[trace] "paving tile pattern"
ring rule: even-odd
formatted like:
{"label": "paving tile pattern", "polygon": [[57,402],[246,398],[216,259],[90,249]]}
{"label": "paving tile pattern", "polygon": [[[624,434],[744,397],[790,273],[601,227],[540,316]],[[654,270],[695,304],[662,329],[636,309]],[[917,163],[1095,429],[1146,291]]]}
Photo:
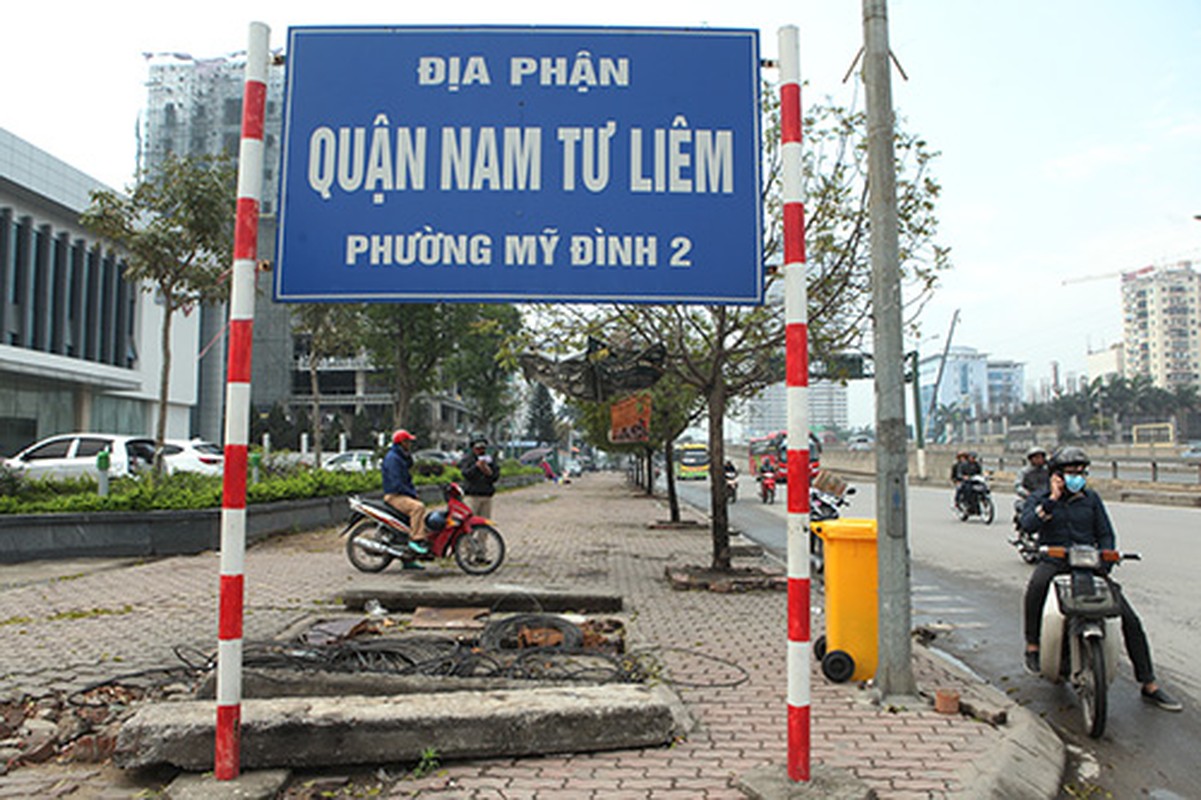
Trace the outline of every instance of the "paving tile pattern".
{"label": "paving tile pattern", "polygon": [[[735,780],[752,768],[786,763],[785,595],[781,592],[721,593],[671,590],[663,574],[667,565],[708,564],[712,544],[707,530],[650,530],[647,523],[666,517],[665,505],[629,487],[619,473],[595,473],[563,485],[539,485],[499,496],[493,509],[508,546],[506,563],[494,580],[510,583],[616,590],[625,597],[629,647],[654,652],[699,724],[685,739],[669,747],[528,759],[493,759],[450,764],[420,779],[381,780],[381,797],[454,798],[742,798]],[[183,668],[177,647],[194,661],[215,650],[218,559],[214,553],[168,559],[0,590],[0,700],[78,690],[112,677]],[[930,707],[883,709],[871,703],[869,692],[853,684],[830,685],[815,666],[812,677],[812,760],[852,771],[886,799],[953,797],[967,789],[957,776],[966,764],[986,756],[1002,738],[998,730],[965,717],[938,714]],[[379,577],[354,572],[333,530],[278,538],[254,547],[246,557],[246,640],[270,638],[335,606],[341,590],[382,580],[450,586],[468,579],[451,566],[436,566],[420,574],[392,568]],[[47,765],[16,769],[0,777],[0,798],[33,796],[130,797],[146,787],[131,786],[109,766]],[[967,688],[963,677],[927,655],[914,659],[919,689]]]}

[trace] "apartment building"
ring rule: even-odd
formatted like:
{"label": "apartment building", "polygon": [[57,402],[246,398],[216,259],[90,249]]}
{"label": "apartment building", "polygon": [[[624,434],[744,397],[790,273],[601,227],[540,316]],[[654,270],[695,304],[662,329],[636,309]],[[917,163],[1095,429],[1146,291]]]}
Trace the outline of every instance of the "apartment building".
{"label": "apartment building", "polygon": [[1156,386],[1170,390],[1177,386],[1201,386],[1201,277],[1190,260],[1167,266],[1149,267],[1122,275],[1121,285],[1124,334],[1123,341],[1124,375],[1129,378],[1140,375],[1150,376]]}

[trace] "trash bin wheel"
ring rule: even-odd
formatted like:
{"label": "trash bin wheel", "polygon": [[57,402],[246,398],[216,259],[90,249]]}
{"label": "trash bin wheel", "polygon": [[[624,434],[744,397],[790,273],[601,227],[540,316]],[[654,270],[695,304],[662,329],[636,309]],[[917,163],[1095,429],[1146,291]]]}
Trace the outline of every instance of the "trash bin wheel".
{"label": "trash bin wheel", "polygon": [[843,683],[850,679],[854,672],[855,666],[853,658],[846,651],[835,650],[827,653],[822,657],[821,664],[823,674],[830,680],[836,683]]}
{"label": "trash bin wheel", "polygon": [[820,662],[824,657],[826,653],[827,641],[825,635],[820,635],[813,643],[813,653],[816,659]]}

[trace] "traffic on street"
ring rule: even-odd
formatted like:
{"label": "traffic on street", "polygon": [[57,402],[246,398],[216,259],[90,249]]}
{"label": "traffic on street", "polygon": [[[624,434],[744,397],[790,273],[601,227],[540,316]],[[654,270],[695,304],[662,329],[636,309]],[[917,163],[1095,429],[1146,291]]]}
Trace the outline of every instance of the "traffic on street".
{"label": "traffic on street", "polygon": [[[1193,566],[1201,556],[1201,509],[1109,502],[1107,506],[1121,550],[1141,553],[1142,560],[1119,566],[1114,575],[1144,623],[1160,682],[1185,704],[1184,714],[1167,714],[1142,701],[1124,648],[1109,693],[1109,726],[1101,740],[1089,739],[1081,730],[1076,702],[1071,692],[1022,671],[1021,602],[1031,570],[1011,544],[1013,496],[999,484],[993,489],[998,513],[990,525],[976,517],[964,522],[953,512],[951,487],[909,487],[908,504],[913,628],[934,639],[931,646],[953,658],[1048,721],[1069,747],[1071,759],[1062,797],[1081,797],[1103,789],[1111,797],[1147,796],[1164,799],[1201,797],[1201,779],[1194,767],[1196,743],[1201,740],[1201,682],[1193,666],[1201,662],[1200,584],[1195,580]],[[778,503],[759,503],[753,477],[742,476],[738,502],[729,507],[731,526],[783,559],[785,555],[786,486],[781,484]],[[858,489],[842,516],[876,518],[875,487],[870,478],[851,482]],[[708,507],[708,482],[676,485],[683,500],[704,510]]]}

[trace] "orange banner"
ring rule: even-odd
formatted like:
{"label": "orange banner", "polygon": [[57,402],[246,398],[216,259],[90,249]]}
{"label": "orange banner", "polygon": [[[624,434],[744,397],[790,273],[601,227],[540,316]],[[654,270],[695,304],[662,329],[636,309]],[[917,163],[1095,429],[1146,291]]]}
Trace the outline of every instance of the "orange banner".
{"label": "orange banner", "polygon": [[633,396],[615,403],[611,407],[611,429],[609,433],[609,441],[616,444],[629,444],[649,441],[649,433],[651,410],[651,396],[647,394]]}

